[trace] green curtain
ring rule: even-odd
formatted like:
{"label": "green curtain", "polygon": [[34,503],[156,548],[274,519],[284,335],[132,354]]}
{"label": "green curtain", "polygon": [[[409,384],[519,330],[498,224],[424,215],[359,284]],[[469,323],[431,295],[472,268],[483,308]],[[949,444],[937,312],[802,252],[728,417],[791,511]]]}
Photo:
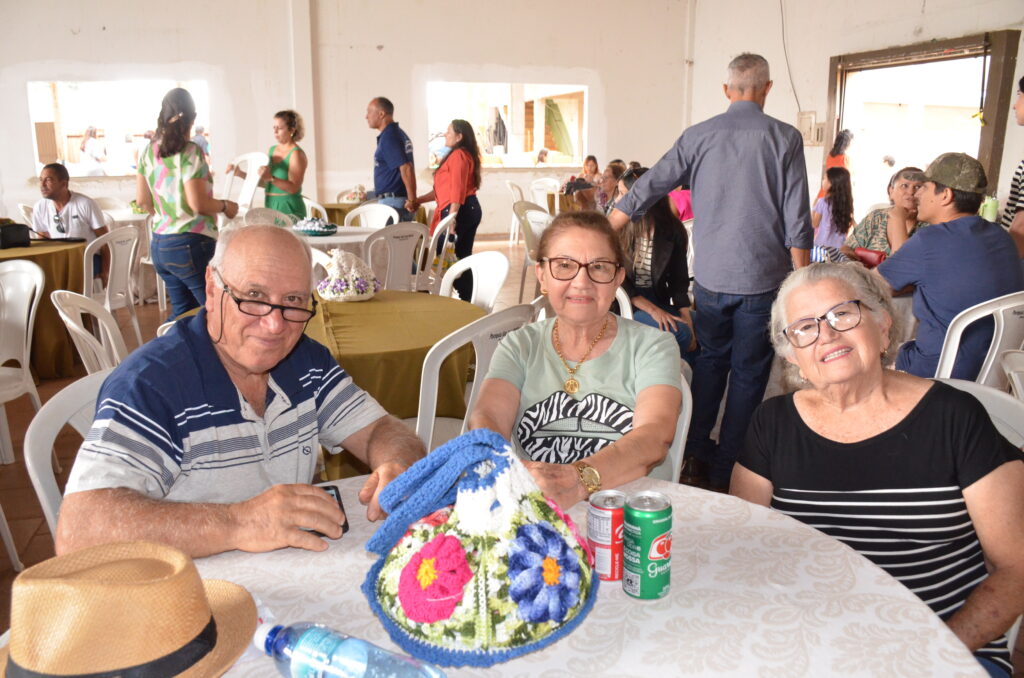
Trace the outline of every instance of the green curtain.
{"label": "green curtain", "polygon": [[555,149],[569,156],[574,156],[574,149],[571,137],[565,124],[561,113],[557,103],[552,99],[545,99],[545,125],[550,130],[555,143]]}

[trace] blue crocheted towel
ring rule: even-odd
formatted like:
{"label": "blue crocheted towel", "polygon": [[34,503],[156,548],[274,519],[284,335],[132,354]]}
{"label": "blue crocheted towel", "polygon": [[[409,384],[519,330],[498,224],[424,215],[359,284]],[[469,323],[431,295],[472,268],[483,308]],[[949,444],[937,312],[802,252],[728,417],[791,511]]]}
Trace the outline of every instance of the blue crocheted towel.
{"label": "blue crocheted towel", "polygon": [[594,576],[592,555],[570,519],[552,503],[548,502],[507,441],[492,431],[478,430],[462,435],[437,449],[394,480],[380,495],[381,507],[390,514],[365,547],[380,556],[369,572],[362,589],[393,640],[412,656],[443,666],[489,666],[550,645],[576,627],[590,610],[597,596],[598,578]]}

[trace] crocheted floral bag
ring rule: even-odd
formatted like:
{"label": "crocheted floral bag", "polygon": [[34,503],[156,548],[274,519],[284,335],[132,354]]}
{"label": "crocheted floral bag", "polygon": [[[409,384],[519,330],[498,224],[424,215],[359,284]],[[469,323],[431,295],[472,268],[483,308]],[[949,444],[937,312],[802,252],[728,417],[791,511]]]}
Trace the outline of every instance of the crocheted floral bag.
{"label": "crocheted floral bag", "polygon": [[583,620],[595,601],[599,581],[593,572],[593,555],[569,518],[544,496],[507,441],[492,431],[478,430],[464,434],[434,451],[393,481],[380,495],[381,506],[390,514],[365,547],[381,556],[370,569],[362,589],[393,640],[409,654],[439,665],[486,667],[541,648],[569,633]]}

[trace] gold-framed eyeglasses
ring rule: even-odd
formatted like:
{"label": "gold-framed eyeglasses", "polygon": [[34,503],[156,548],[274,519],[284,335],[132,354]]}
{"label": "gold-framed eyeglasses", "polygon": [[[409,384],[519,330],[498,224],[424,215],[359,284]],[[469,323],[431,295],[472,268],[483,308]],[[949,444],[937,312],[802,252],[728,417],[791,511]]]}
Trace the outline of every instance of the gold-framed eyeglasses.
{"label": "gold-framed eyeglasses", "polygon": [[556,280],[567,281],[574,279],[582,268],[586,269],[588,277],[595,283],[606,284],[613,282],[617,272],[621,265],[615,262],[601,259],[584,263],[568,257],[554,257],[541,259],[548,265],[549,272]]}
{"label": "gold-framed eyeglasses", "polygon": [[811,345],[817,341],[820,333],[820,322],[825,321],[835,332],[845,332],[858,326],[862,317],[861,309],[862,301],[856,299],[842,302],[834,306],[821,316],[804,318],[795,321],[783,329],[783,334],[792,346],[799,348],[803,348]]}
{"label": "gold-framed eyeglasses", "polygon": [[219,271],[214,270],[225,294],[233,300],[241,313],[252,316],[261,317],[271,314],[275,309],[280,310],[284,320],[296,323],[306,323],[316,315],[317,299],[311,299],[312,308],[307,308],[283,305],[238,297],[224,280]]}

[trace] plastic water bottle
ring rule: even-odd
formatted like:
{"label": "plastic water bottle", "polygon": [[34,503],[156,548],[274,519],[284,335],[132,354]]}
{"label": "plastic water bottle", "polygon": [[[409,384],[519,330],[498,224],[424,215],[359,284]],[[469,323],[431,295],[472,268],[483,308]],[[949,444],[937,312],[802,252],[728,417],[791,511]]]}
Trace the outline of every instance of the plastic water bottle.
{"label": "plastic water bottle", "polygon": [[304,622],[288,626],[263,624],[256,629],[253,645],[275,659],[280,675],[290,678],[445,678],[445,674],[434,666],[404,655],[394,653],[363,640],[346,635],[319,624]]}

